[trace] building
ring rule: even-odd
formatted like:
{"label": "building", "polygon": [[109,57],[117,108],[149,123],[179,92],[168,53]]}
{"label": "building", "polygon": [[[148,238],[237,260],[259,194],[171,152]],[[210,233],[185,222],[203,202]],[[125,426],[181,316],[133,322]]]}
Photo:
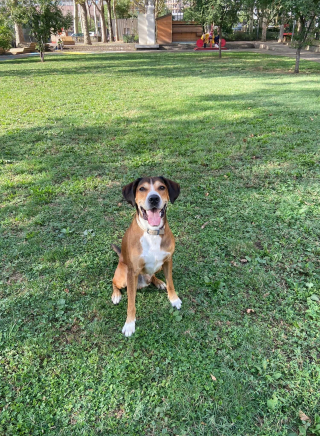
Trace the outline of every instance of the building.
{"label": "building", "polygon": [[178,21],[182,21],[183,19],[183,12],[184,8],[190,6],[185,1],[181,0],[165,0],[165,4],[167,8],[172,14],[172,19]]}

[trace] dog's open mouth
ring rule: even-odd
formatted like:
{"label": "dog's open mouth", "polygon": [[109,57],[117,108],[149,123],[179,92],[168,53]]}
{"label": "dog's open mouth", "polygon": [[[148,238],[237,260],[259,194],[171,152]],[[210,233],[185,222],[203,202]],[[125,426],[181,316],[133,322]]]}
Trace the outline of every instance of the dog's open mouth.
{"label": "dog's open mouth", "polygon": [[162,208],[164,209],[158,209],[154,208],[149,210],[146,210],[140,206],[140,207],[142,214],[143,219],[147,220],[150,225],[153,226],[159,226],[161,222],[161,218],[164,216],[165,212],[166,205]]}

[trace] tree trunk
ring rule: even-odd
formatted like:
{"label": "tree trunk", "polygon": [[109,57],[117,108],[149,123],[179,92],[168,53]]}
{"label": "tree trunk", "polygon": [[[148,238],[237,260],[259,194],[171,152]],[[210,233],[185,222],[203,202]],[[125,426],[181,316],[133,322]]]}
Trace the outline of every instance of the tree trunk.
{"label": "tree trunk", "polygon": [[118,41],[119,41],[118,28],[117,21],[116,10],[115,8],[116,4],[116,0],[113,0],[113,12],[114,18],[115,30],[114,34],[115,32],[115,40]]}
{"label": "tree trunk", "polygon": [[219,57],[221,60],[222,55],[221,50],[221,40],[222,36],[221,31],[221,24],[218,29],[220,30],[218,30],[219,34]]}
{"label": "tree trunk", "polygon": [[111,13],[111,0],[106,0],[107,5],[108,19],[109,37],[110,42],[113,42],[114,40],[112,24]]}
{"label": "tree trunk", "polygon": [[96,9],[97,11],[96,5],[97,4],[93,3],[94,12],[94,16],[95,32],[98,37],[98,35],[99,33],[97,20],[97,16]]}
{"label": "tree trunk", "polygon": [[88,3],[88,0],[86,0],[85,3],[86,3],[87,13],[87,18],[89,29],[91,28],[91,16],[90,7]]}
{"label": "tree trunk", "polygon": [[40,51],[40,56],[41,62],[44,62],[44,51]]}
{"label": "tree trunk", "polygon": [[296,51],[296,57],[295,68],[294,73],[299,73],[299,67],[300,59],[301,47],[299,46]]}
{"label": "tree trunk", "polygon": [[279,37],[278,41],[279,43],[283,43],[284,39],[284,35],[283,37],[284,31],[284,24],[281,24],[280,27]]}
{"label": "tree trunk", "polygon": [[92,45],[91,40],[89,33],[88,26],[88,25],[86,4],[81,2],[80,6],[81,16],[83,35],[84,33],[84,43],[88,45]]}
{"label": "tree trunk", "polygon": [[100,13],[101,31],[101,41],[105,43],[107,42],[106,22],[105,18],[105,14],[103,0],[100,0]]}
{"label": "tree trunk", "polygon": [[21,24],[15,23],[15,30],[16,42],[16,46],[19,47],[19,45],[25,42],[23,34],[23,30]]}
{"label": "tree trunk", "polygon": [[250,17],[248,29],[248,31],[251,35],[253,32],[253,7],[250,11]]}
{"label": "tree trunk", "polygon": [[266,37],[268,22],[266,15],[265,17],[265,12],[263,12],[262,25],[262,34],[261,41],[264,42],[266,41]]}
{"label": "tree trunk", "polygon": [[79,25],[78,10],[78,6],[75,0],[73,0],[74,10],[74,33],[78,34],[79,32]]}

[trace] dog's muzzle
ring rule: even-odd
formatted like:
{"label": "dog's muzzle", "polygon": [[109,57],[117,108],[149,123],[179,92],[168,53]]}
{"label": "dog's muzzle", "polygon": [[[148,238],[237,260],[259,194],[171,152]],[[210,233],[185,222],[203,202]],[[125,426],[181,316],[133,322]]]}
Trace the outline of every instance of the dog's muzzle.
{"label": "dog's muzzle", "polygon": [[164,217],[166,208],[166,203],[163,208],[159,209],[154,207],[147,210],[145,210],[141,205],[140,208],[143,219],[147,221],[151,226],[156,227],[160,226],[161,222],[161,219]]}

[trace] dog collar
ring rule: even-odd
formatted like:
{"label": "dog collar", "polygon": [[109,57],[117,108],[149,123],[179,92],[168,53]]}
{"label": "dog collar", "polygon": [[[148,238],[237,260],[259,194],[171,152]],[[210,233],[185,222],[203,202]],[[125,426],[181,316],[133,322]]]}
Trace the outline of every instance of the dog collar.
{"label": "dog collar", "polygon": [[142,227],[138,219],[136,219],[136,221],[139,227],[145,232],[151,235],[163,235],[164,233],[165,226],[164,226],[157,230],[153,230],[147,229],[147,230]]}

